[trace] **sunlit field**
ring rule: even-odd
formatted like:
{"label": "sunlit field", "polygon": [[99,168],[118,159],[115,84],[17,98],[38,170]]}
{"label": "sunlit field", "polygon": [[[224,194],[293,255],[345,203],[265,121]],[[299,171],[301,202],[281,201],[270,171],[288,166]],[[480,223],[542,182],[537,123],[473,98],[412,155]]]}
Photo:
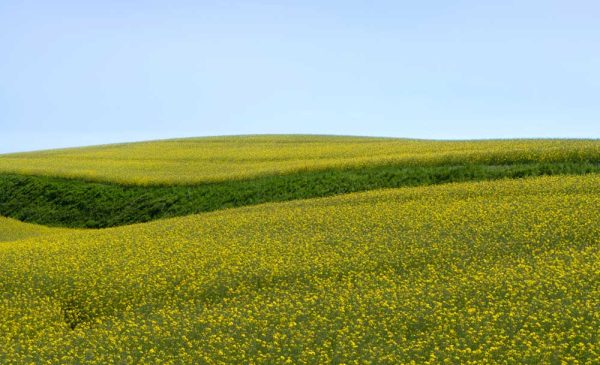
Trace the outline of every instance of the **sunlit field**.
{"label": "sunlit field", "polygon": [[101,230],[70,231],[0,244],[0,363],[338,363],[357,364],[440,363],[596,363],[600,355],[597,332],[600,327],[600,177],[594,175],[452,184],[376,191],[326,198],[246,207]]}
{"label": "sunlit field", "polygon": [[50,228],[45,226],[25,223],[13,219],[0,216],[0,244],[5,241],[10,241],[39,236],[52,234],[69,231],[74,231],[72,230],[54,228]]}
{"label": "sunlit field", "polygon": [[376,165],[427,166],[476,164],[497,165],[520,163],[564,162],[600,162],[600,140],[501,140],[479,141],[435,141],[383,138],[338,137],[324,136],[241,136],[237,137],[218,137],[157,141],[5,155],[0,157],[0,172],[8,172],[65,177],[143,185],[154,184],[188,184],[250,178],[260,176],[347,167],[371,167]]}
{"label": "sunlit field", "polygon": [[178,364],[183,363],[399,364],[404,363],[569,363],[596,364],[600,353],[600,140],[507,140],[450,142],[375,138],[309,136],[249,136],[157,141],[16,154],[0,156],[0,215],[0,227],[0,363]]}
{"label": "sunlit field", "polygon": [[600,1],[195,1],[0,1],[0,365],[600,365]]}

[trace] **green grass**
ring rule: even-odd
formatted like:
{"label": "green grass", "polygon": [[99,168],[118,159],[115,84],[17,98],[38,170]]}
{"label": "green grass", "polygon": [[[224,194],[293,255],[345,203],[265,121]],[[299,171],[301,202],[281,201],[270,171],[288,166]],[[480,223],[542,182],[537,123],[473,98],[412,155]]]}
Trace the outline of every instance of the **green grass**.
{"label": "green grass", "polygon": [[0,174],[0,214],[24,221],[53,226],[99,228],[142,222],[158,219],[268,202],[274,202],[334,195],[375,189],[436,184],[454,182],[501,179],[563,174],[586,174],[600,171],[600,164],[582,163],[540,163],[497,165],[420,166],[377,166],[301,172],[292,174],[258,177],[246,180],[234,180],[185,186],[127,186],[115,184],[87,182],[78,180],[22,175]]}

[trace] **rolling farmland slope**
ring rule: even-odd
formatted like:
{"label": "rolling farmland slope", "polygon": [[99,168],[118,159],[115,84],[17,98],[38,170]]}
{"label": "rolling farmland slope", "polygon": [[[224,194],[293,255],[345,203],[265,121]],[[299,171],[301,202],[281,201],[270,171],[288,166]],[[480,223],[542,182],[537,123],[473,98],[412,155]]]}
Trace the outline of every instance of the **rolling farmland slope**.
{"label": "rolling farmland slope", "polygon": [[[240,136],[158,141],[3,155],[0,161],[0,363],[98,364],[261,363],[335,364],[462,363],[598,363],[600,349],[600,140],[511,140],[450,142],[373,138],[311,136]],[[111,227],[98,230],[62,227]]]}
{"label": "rolling farmland slope", "polygon": [[74,178],[87,180],[140,185],[179,185],[236,180],[306,171],[326,170],[344,167],[403,166],[443,166],[471,164],[496,165],[554,162],[587,162],[600,163],[600,140],[492,140],[470,141],[440,141],[380,138],[282,135],[278,136],[257,136],[211,137],[143,142],[12,154],[0,156],[0,172]]}
{"label": "rolling farmland slope", "polygon": [[262,203],[328,196],[375,189],[437,184],[441,183],[552,175],[600,173],[600,140],[510,140],[453,142],[374,138],[312,136],[241,136],[159,141],[36,152],[0,156],[0,214],[24,221],[54,226],[102,228]]}
{"label": "rolling farmland slope", "polygon": [[578,362],[592,364],[599,358],[598,333],[600,326],[600,176],[588,175],[456,184],[374,191],[327,198],[261,205],[100,230],[76,231],[0,244],[0,363],[187,363],[198,362],[221,363],[440,363],[543,363]]}

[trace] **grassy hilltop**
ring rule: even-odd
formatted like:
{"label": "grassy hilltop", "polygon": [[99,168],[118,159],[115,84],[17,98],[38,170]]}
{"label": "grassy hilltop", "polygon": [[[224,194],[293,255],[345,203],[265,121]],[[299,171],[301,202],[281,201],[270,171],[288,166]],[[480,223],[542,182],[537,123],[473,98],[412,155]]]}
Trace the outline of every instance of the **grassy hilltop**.
{"label": "grassy hilltop", "polygon": [[0,156],[0,172],[76,178],[88,180],[140,185],[183,185],[244,179],[305,171],[325,170],[344,167],[370,167],[383,165],[406,166],[440,166],[473,164],[496,165],[553,162],[600,162],[600,140],[506,140],[474,141],[438,141],[380,138],[316,136],[284,136],[258,136],[212,137],[132,143],[13,154]]}
{"label": "grassy hilltop", "polygon": [[100,229],[51,228],[0,218],[0,364],[36,363],[65,364],[295,363],[302,364],[573,363],[596,364],[600,352],[600,140],[521,140],[448,142],[366,138],[302,136],[250,136],[161,141],[15,154],[0,156],[0,215],[53,225],[76,227],[115,227]]}

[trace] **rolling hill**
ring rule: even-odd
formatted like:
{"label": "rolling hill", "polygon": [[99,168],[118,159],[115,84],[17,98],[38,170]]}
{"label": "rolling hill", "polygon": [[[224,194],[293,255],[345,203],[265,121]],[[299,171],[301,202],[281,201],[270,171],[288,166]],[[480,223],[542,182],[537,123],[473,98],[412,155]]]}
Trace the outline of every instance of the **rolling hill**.
{"label": "rolling hill", "polygon": [[[101,225],[107,229],[47,228],[0,217],[0,275],[0,363],[159,363],[282,363],[387,364],[410,363],[595,363],[600,356],[599,336],[600,318],[600,142],[591,140],[534,140],[450,142],[303,136],[254,136],[150,142],[0,156],[0,210],[59,225],[75,227]],[[175,197],[173,204],[153,207],[162,214],[150,215],[145,204]]]}
{"label": "rolling hill", "polygon": [[3,319],[0,334],[0,362],[35,362],[160,363],[197,362],[226,363],[262,362],[275,363],[379,363],[496,362],[545,363],[574,360],[591,363],[598,358],[600,268],[600,181],[597,176],[553,177],[395,189],[227,210],[110,229],[73,232],[0,244],[0,313]]}
{"label": "rolling hill", "polygon": [[342,168],[383,166],[442,166],[471,164],[488,165],[498,165],[553,162],[600,162],[600,140],[510,140],[442,141],[383,138],[282,135],[270,136],[251,136],[211,137],[155,141],[12,154],[0,156],[0,172],[84,179],[90,181],[114,182],[131,185],[183,185],[244,179],[309,171],[329,170]]}
{"label": "rolling hill", "polygon": [[376,189],[438,184],[442,183],[551,175],[600,173],[600,140],[526,140],[460,141],[456,142],[374,138],[311,136],[246,136],[157,141],[16,154],[0,156],[0,214],[23,221],[53,226],[101,228],[256,204],[328,196]]}

